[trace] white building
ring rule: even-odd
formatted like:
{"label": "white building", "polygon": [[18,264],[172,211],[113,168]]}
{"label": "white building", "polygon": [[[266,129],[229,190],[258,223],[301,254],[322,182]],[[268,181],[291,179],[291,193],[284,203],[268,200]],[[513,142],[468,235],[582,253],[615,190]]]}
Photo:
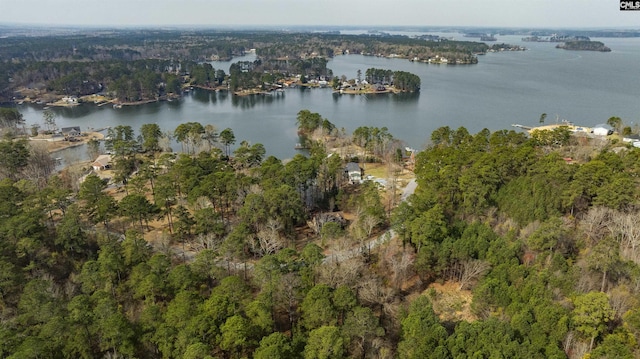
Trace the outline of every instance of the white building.
{"label": "white building", "polygon": [[592,132],[594,135],[601,136],[605,136],[610,135],[613,133],[613,129],[609,126],[605,124],[601,124],[597,125],[592,128]]}

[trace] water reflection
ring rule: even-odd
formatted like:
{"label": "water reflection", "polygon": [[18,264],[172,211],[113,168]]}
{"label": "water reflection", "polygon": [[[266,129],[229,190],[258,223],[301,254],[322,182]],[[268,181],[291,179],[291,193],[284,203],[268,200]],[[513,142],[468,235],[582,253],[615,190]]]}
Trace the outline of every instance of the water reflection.
{"label": "water reflection", "polygon": [[225,101],[228,97],[229,95],[229,91],[219,91],[221,92],[217,92],[216,95],[217,99],[221,101]]}
{"label": "water reflection", "polygon": [[336,103],[342,99],[349,99],[353,101],[357,98],[362,98],[365,102],[378,103],[384,104],[386,102],[395,102],[402,103],[406,104],[417,103],[420,97],[420,93],[402,93],[394,94],[388,93],[374,94],[342,94],[334,92],[332,95],[333,101]]}
{"label": "water reflection", "polygon": [[193,97],[195,101],[202,103],[207,103],[211,102],[211,91],[209,91],[202,89],[198,89],[193,91]]}
{"label": "water reflection", "polygon": [[220,91],[204,89],[194,89],[191,93],[193,99],[197,102],[206,104],[210,103],[214,104],[218,102],[219,98],[222,100],[226,99],[228,92],[226,91]]}
{"label": "water reflection", "polygon": [[167,105],[172,108],[176,108],[181,106],[183,103],[183,99],[181,98],[177,98],[179,99],[172,99],[171,101],[167,101]]}
{"label": "water reflection", "polygon": [[161,109],[162,104],[159,102],[155,102],[140,106],[124,106],[116,111],[118,111],[129,116],[154,115],[156,115]]}
{"label": "water reflection", "polygon": [[362,96],[366,102],[386,103],[390,102],[393,95],[389,94],[365,94],[363,95],[359,95],[357,96]]}
{"label": "water reflection", "polygon": [[83,117],[91,113],[96,106],[92,104],[82,104],[77,106],[71,107],[53,107],[49,109],[54,112],[58,116],[69,118],[78,118]]}
{"label": "water reflection", "polygon": [[394,102],[409,103],[417,103],[419,99],[420,95],[419,91],[414,93],[401,93],[392,95],[392,99]]}
{"label": "water reflection", "polygon": [[338,103],[342,95],[341,94],[337,92],[333,92],[332,94],[332,98],[335,103]]}
{"label": "water reflection", "polygon": [[280,101],[284,100],[284,92],[276,92],[278,93],[260,94],[251,95],[243,96],[232,96],[231,99],[233,107],[238,107],[242,109],[249,109],[254,107],[259,104],[269,104]]}

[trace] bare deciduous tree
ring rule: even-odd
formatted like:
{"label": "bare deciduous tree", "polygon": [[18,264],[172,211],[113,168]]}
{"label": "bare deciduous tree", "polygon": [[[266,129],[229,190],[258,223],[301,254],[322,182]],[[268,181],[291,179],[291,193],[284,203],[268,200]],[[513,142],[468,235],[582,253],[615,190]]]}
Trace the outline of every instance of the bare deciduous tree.
{"label": "bare deciduous tree", "polygon": [[399,290],[409,274],[415,259],[415,255],[408,250],[404,250],[391,258],[390,257],[389,264],[390,268],[393,274],[393,282],[396,289]]}
{"label": "bare deciduous tree", "polygon": [[280,232],[282,229],[282,224],[278,221],[274,219],[269,219],[267,223],[261,226],[262,227],[258,232],[256,241],[251,242],[253,251],[257,253],[261,256],[274,253],[283,248],[284,248],[284,240],[280,237]]}
{"label": "bare deciduous tree", "polygon": [[581,341],[575,337],[577,337],[574,331],[570,331],[565,338],[563,342],[563,347],[565,352],[570,359],[579,359],[584,358],[589,351],[589,343]]}
{"label": "bare deciduous tree", "polygon": [[374,228],[381,223],[381,219],[380,218],[373,215],[364,215],[360,220],[360,224],[362,228],[366,234],[367,239],[368,238],[370,237],[372,233]]}
{"label": "bare deciduous tree", "polygon": [[323,226],[327,223],[337,223],[342,229],[346,225],[346,221],[340,214],[328,213],[320,213],[316,215],[309,221],[307,223],[311,229],[313,229],[316,234],[320,234]]}
{"label": "bare deciduous tree", "polygon": [[326,284],[335,288],[344,285],[352,289],[356,288],[360,279],[362,272],[366,266],[362,256],[356,256],[346,260],[340,261],[329,261],[321,266],[319,268],[319,282]]}
{"label": "bare deciduous tree", "polygon": [[620,245],[620,252],[622,257],[633,261],[636,263],[640,263],[640,217],[637,213],[622,213],[616,211],[611,217],[611,223],[613,235]]}
{"label": "bare deciduous tree", "polygon": [[172,138],[171,134],[167,132],[167,133],[162,134],[164,135],[160,137],[158,141],[158,145],[163,152],[170,152],[172,151],[171,146]]}
{"label": "bare deciduous tree", "polygon": [[206,234],[199,234],[195,239],[193,244],[194,248],[198,251],[205,250],[203,249],[217,250],[221,248],[223,241],[223,239],[216,235],[211,233]]}
{"label": "bare deciduous tree", "polygon": [[461,290],[466,288],[471,282],[478,279],[487,272],[490,268],[490,263],[480,260],[466,260],[461,263],[461,269],[459,281],[460,283],[459,289]]}
{"label": "bare deciduous tree", "polygon": [[623,285],[613,288],[607,293],[609,298],[609,302],[611,306],[615,311],[617,316],[621,317],[630,309],[638,305],[638,300],[631,294],[628,287]]}
{"label": "bare deciduous tree", "polygon": [[30,153],[28,163],[23,169],[23,174],[25,178],[32,181],[42,188],[46,185],[46,180],[55,170],[55,163],[48,151],[47,145],[48,144],[34,141],[29,144],[29,151]]}
{"label": "bare deciduous tree", "polygon": [[357,291],[359,299],[363,302],[370,305],[378,305],[379,309],[383,310],[386,303],[389,303],[392,299],[394,295],[394,290],[384,285],[381,279],[372,275],[361,278],[358,284],[358,291]]}
{"label": "bare deciduous tree", "polygon": [[586,236],[592,243],[596,243],[606,236],[606,235],[610,230],[610,226],[611,210],[604,207],[592,207],[580,222],[580,226]]}

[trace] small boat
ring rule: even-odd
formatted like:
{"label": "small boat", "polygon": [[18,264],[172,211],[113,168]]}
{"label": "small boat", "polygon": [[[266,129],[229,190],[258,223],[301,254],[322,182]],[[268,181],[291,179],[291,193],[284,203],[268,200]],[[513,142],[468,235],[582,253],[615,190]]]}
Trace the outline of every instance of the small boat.
{"label": "small boat", "polygon": [[113,107],[114,109],[118,109],[122,108],[123,105],[121,104],[114,104]]}

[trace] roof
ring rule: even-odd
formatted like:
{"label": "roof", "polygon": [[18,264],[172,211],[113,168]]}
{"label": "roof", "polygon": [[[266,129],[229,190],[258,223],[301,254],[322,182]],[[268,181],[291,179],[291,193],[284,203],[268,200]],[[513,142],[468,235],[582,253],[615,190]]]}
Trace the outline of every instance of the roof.
{"label": "roof", "polygon": [[111,161],[112,158],[111,155],[101,155],[96,158],[97,159],[93,162],[92,166],[101,167],[108,166]]}
{"label": "roof", "polygon": [[360,166],[356,163],[352,162],[348,162],[350,163],[347,163],[346,168],[345,166],[346,171],[351,172],[359,172],[362,170]]}
{"label": "roof", "polygon": [[61,128],[61,132],[63,133],[76,132],[81,132],[79,126],[75,126],[71,127],[67,127]]}

